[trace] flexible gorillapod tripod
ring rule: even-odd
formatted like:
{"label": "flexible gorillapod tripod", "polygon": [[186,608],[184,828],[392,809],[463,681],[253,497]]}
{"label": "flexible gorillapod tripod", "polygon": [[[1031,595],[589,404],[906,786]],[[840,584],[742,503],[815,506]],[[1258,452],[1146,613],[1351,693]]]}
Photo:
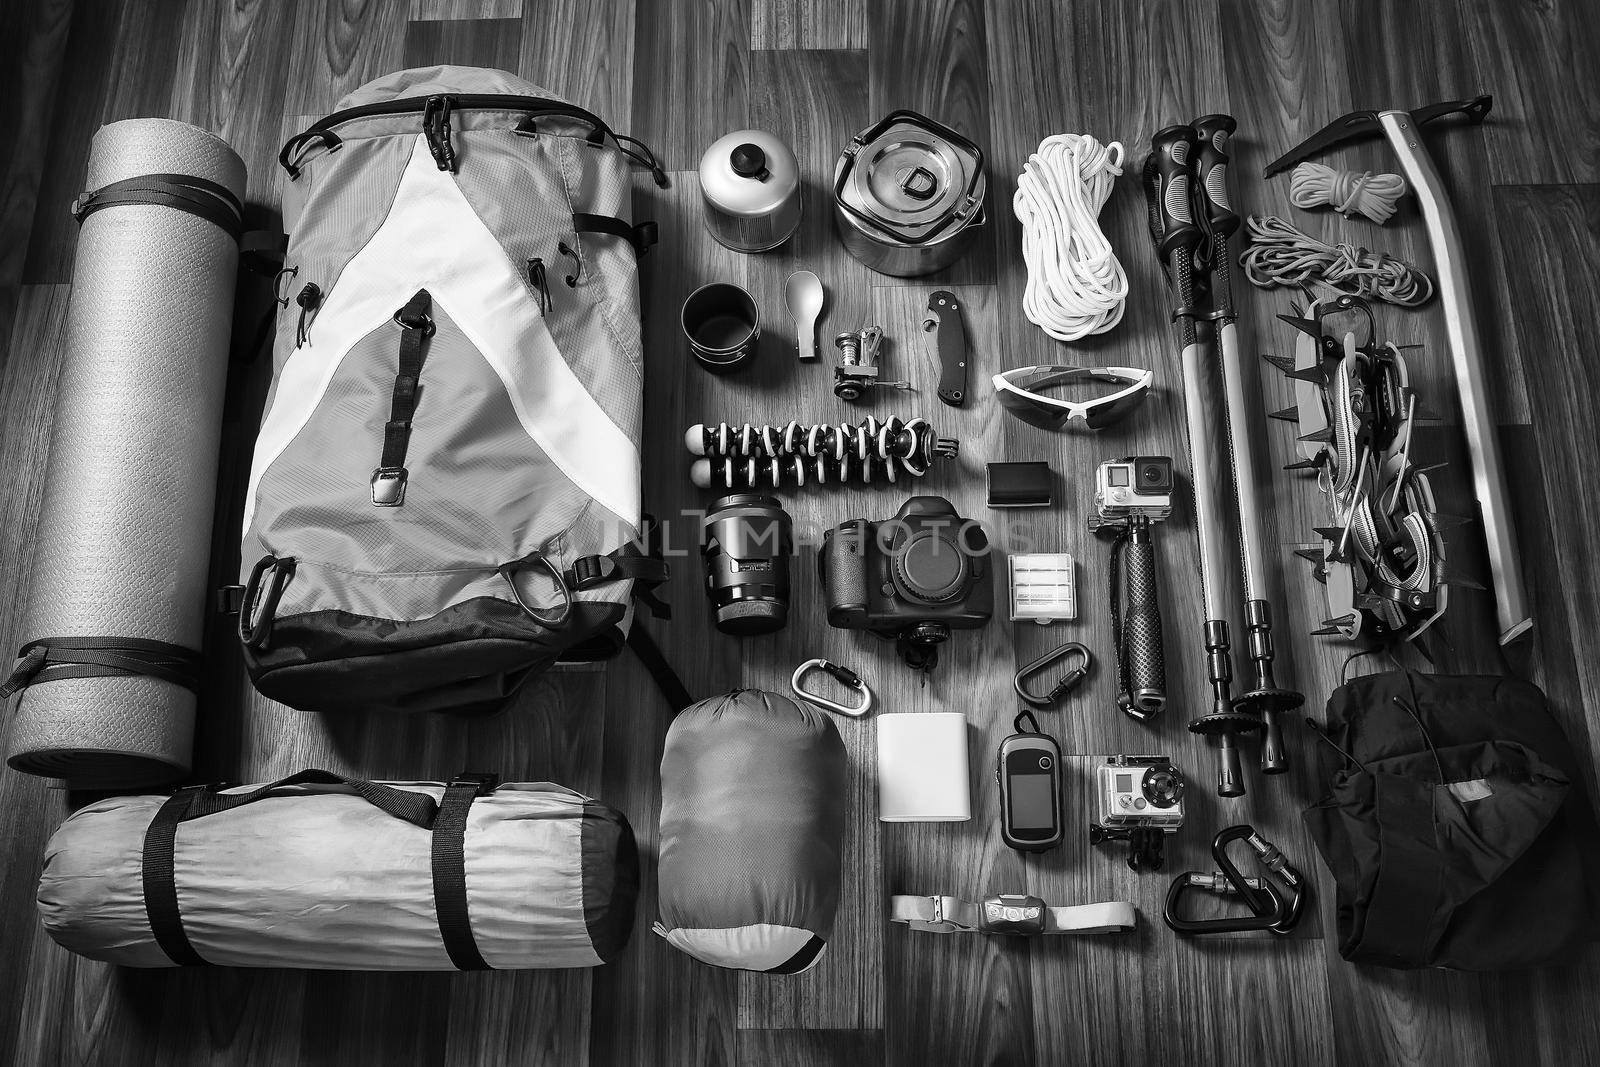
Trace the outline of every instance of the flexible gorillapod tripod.
{"label": "flexible gorillapod tripod", "polygon": [[[1247,394],[1232,298],[1229,238],[1241,221],[1228,202],[1226,142],[1237,126],[1230,115],[1207,115],[1189,125],[1169,126],[1156,134],[1143,169],[1151,234],[1175,298],[1173,317],[1180,346],[1197,527],[1211,710],[1189,722],[1190,731],[1219,738],[1218,795],[1230,797],[1245,793],[1236,742],[1239,734],[1264,732],[1260,767],[1265,774],[1280,773],[1288,768],[1278,715],[1303,704],[1302,694],[1279,687],[1273,675],[1272,614],[1266,591],[1262,512],[1249,418],[1254,409]],[[1229,623],[1233,598],[1226,593],[1228,536],[1233,530],[1223,503],[1231,491],[1246,598],[1245,612],[1252,666],[1250,689],[1234,698]],[[1223,458],[1215,445],[1220,435],[1227,439],[1229,453]]]}

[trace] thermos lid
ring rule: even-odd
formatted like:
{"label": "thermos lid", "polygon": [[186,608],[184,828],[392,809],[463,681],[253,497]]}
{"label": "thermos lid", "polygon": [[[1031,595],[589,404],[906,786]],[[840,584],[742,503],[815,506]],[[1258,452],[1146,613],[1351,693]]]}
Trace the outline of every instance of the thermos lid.
{"label": "thermos lid", "polygon": [[799,168],[794,155],[784,143],[771,134],[757,130],[741,130],[722,136],[708,148],[700,161],[699,176],[704,198],[717,210],[730,215],[757,217],[775,213],[796,194],[799,186]]}
{"label": "thermos lid", "polygon": [[980,212],[986,184],[981,150],[968,138],[916,112],[899,110],[856,136],[842,154],[836,174],[835,195],[845,211],[853,217],[900,240],[918,244]]}

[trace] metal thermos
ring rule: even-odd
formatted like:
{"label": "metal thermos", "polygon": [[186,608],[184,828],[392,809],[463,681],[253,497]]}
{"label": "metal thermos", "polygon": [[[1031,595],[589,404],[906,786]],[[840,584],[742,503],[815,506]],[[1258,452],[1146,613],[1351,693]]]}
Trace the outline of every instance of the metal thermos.
{"label": "metal thermos", "polygon": [[987,220],[984,205],[986,182],[981,148],[963,135],[914,111],[898,110],[854,137],[838,159],[834,176],[835,219],[842,243],[852,255],[876,272],[898,276],[917,276],[941,270],[959,258]]}
{"label": "metal thermos", "polygon": [[728,134],[714,142],[701,158],[699,173],[707,229],[718,242],[735,251],[747,253],[768,251],[786,242],[799,226],[802,208],[799,168],[794,155],[782,141],[764,131],[744,130]]}

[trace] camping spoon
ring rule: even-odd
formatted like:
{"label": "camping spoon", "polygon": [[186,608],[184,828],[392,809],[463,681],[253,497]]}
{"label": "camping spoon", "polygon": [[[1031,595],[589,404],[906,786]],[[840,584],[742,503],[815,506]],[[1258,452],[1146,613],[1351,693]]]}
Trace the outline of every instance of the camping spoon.
{"label": "camping spoon", "polygon": [[796,328],[799,360],[812,361],[817,360],[816,339],[816,326],[822,310],[824,301],[824,288],[816,275],[809,271],[797,271],[789,277],[785,289],[786,305]]}

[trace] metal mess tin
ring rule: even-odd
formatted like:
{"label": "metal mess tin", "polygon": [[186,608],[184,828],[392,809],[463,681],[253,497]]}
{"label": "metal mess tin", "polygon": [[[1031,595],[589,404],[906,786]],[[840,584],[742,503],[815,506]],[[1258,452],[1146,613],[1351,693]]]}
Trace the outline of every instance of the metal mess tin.
{"label": "metal mess tin", "polygon": [[875,271],[893,276],[918,276],[943,269],[961,256],[987,221],[984,206],[986,183],[981,148],[963,135],[915,111],[897,110],[851,139],[837,161],[834,177],[835,220],[842,243],[853,256]]}

